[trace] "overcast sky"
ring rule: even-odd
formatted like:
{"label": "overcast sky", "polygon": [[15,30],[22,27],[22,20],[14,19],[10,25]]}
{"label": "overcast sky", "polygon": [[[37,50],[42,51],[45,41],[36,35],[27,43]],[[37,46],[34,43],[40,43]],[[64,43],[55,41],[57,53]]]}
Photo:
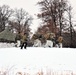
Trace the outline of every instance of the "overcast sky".
{"label": "overcast sky", "polygon": [[[0,0],[0,5],[4,5],[3,4],[11,6],[9,7],[14,9],[15,8],[22,8],[26,11],[31,15],[34,17],[33,23],[34,23],[32,26],[33,30],[36,30],[36,26],[37,27],[39,23],[35,14],[37,14],[39,10],[38,6],[35,4],[40,0]],[[76,16],[76,0],[69,0],[73,8],[73,13],[75,19]]]}

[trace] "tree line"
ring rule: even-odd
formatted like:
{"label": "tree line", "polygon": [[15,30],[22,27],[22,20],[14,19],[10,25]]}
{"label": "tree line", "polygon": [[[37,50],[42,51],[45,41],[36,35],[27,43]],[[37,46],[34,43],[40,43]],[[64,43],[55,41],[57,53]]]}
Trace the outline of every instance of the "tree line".
{"label": "tree line", "polygon": [[0,6],[0,31],[1,33],[4,29],[5,30],[6,27],[10,27],[9,28],[13,33],[14,30],[18,33],[25,31],[23,32],[29,32],[30,30],[30,26],[32,22],[33,18],[30,14],[29,16],[29,13],[24,10],[23,8],[17,9],[12,9],[7,5],[4,5]]}
{"label": "tree line", "polygon": [[[40,33],[39,32],[43,34],[48,33],[46,32],[51,32],[55,33],[56,37],[57,35],[61,36],[65,36],[65,40],[67,38],[71,38],[69,39],[70,43],[69,41],[69,46],[70,46],[74,45],[72,44],[75,43],[75,38],[74,34],[75,36],[74,24],[73,26],[72,16],[73,18],[72,13],[72,7],[68,1],[66,0],[42,0],[37,3],[40,7],[40,13],[37,14],[39,15],[37,15],[39,19],[41,19],[42,20],[41,25],[38,29],[36,33]],[[69,36],[69,37],[66,36],[66,32]],[[68,42],[67,39],[66,42]]]}
{"label": "tree line", "polygon": [[[68,1],[66,0],[40,0],[42,1],[38,1],[37,5],[39,5],[40,9],[40,13],[37,14],[38,19],[40,19],[42,21],[40,26],[35,33],[36,35],[36,33],[47,34],[47,32],[50,32],[55,33],[56,37],[57,35],[61,36],[64,36],[66,41],[68,37],[69,39],[69,46],[70,46],[75,42],[75,38],[76,34],[75,36],[75,31],[72,19],[72,8]],[[4,6],[0,6],[0,31],[1,33],[4,29],[5,30],[6,27],[10,27],[9,28],[13,33],[15,29],[16,33],[26,32],[29,37],[29,33],[31,29],[30,30],[30,26],[32,23],[33,17],[28,14],[28,12],[26,12],[23,8],[19,9],[12,9],[7,5],[2,5]],[[69,37],[66,36],[70,35],[69,36]],[[68,42],[67,40],[66,42]]]}

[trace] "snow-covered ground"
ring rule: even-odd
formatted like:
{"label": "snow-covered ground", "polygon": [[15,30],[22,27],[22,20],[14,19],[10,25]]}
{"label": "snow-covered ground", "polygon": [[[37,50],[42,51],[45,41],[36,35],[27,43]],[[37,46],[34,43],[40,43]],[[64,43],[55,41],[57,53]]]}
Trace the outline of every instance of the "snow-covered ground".
{"label": "snow-covered ground", "polygon": [[16,44],[14,43],[4,43],[0,42],[0,48],[4,48],[15,47]]}
{"label": "snow-covered ground", "polygon": [[[2,73],[6,72],[4,73],[8,73],[6,75],[17,75],[18,72],[19,74],[20,75],[19,71],[20,72],[22,72],[23,74],[24,75],[26,74],[23,73],[28,73],[25,75],[29,75],[27,74],[34,75],[39,75],[39,73],[43,72],[43,75],[76,75],[76,49],[64,48],[51,48],[35,47],[27,47],[27,49],[22,49],[22,50],[19,48],[11,47],[13,48],[0,48],[0,75],[5,75]],[[41,73],[40,75],[42,75]]]}

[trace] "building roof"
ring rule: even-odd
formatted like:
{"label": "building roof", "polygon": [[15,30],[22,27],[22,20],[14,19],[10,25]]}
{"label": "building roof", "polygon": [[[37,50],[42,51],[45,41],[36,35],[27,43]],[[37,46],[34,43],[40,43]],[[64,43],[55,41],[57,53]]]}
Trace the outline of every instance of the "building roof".
{"label": "building roof", "polygon": [[4,40],[11,41],[15,41],[15,37],[17,36],[8,29],[6,29],[0,33],[0,40]]}

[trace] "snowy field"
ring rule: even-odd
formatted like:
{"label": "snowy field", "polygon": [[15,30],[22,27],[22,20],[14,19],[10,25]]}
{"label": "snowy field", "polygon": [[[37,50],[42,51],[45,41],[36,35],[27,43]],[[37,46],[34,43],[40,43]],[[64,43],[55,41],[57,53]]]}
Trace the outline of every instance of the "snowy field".
{"label": "snowy field", "polygon": [[16,48],[12,47],[13,48],[0,48],[0,75],[76,75],[76,49],[64,48],[50,48],[36,47],[38,48],[34,47],[27,47],[27,49],[23,49],[21,50],[20,48]]}

